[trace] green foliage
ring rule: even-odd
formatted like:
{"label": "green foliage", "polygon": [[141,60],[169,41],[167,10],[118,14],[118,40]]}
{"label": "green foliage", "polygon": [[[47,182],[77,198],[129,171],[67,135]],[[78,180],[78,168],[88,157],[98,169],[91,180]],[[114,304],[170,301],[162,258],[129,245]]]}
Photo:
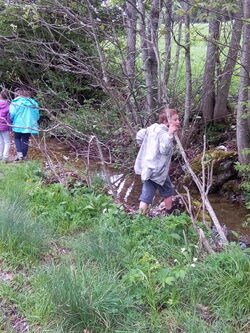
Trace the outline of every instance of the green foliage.
{"label": "green foliage", "polygon": [[[63,123],[71,125],[75,129],[82,133],[91,134],[95,133],[100,139],[107,139],[110,134],[111,129],[115,124],[119,123],[118,117],[116,111],[109,108],[104,107],[100,106],[96,107],[94,105],[94,100],[87,100],[81,105],[75,105],[74,110],[72,107],[72,112],[59,113],[58,117]],[[61,134],[68,135],[70,134],[66,130]]]}
{"label": "green foliage", "polygon": [[48,243],[48,235],[40,225],[27,214],[26,210],[19,201],[17,197],[15,202],[2,201],[0,206],[0,250],[3,256],[7,257],[9,262],[16,265],[24,262],[33,262],[38,260],[47,249]]}
{"label": "green foliage", "polygon": [[125,256],[127,256],[125,245],[124,236],[122,232],[119,228],[113,228],[105,224],[95,228],[84,234],[76,241],[72,245],[75,255],[75,259],[80,258],[83,263],[87,263],[88,262],[99,267],[102,267],[104,270],[116,272],[123,270],[126,266],[124,262]]}
{"label": "green foliage", "polygon": [[[4,165],[1,165],[1,170],[2,176],[0,181],[1,195],[0,224],[0,249],[12,264],[22,263],[22,261],[30,262],[35,261],[44,253],[48,245],[48,234],[27,211],[27,194],[28,188],[32,186],[30,182],[40,180],[40,168],[39,170],[36,163],[31,166],[25,165],[17,167],[12,167]],[[28,183],[28,187],[26,189],[26,180],[30,180]]]}
{"label": "green foliage", "polygon": [[241,322],[247,322],[250,308],[249,288],[250,278],[249,274],[250,264],[249,255],[245,253],[235,246],[230,246],[225,252],[210,256],[202,263],[189,274],[182,285],[179,284],[179,290],[186,300],[190,300],[195,304],[203,304],[209,307],[209,309],[221,318],[225,320],[241,320]]}
{"label": "green foliage", "polygon": [[78,230],[83,230],[90,226],[96,218],[97,219],[104,209],[108,209],[112,204],[111,199],[101,194],[90,193],[88,188],[82,188],[81,193],[72,191],[71,193],[60,184],[51,184],[45,187],[41,186],[34,187],[32,191],[29,192],[29,198],[32,209],[32,213],[43,223],[49,228],[56,232],[61,234]]}
{"label": "green foliage", "polygon": [[105,270],[96,269],[85,266],[80,267],[76,266],[67,267],[63,266],[57,268],[49,274],[49,279],[47,284],[54,308],[54,314],[61,319],[65,328],[65,332],[70,332],[74,327],[74,332],[82,332],[86,328],[98,332],[109,332],[117,326],[126,315],[126,313],[131,305],[131,299],[127,296],[126,289],[123,283],[114,275]]}
{"label": "green foliage", "polygon": [[[175,282],[185,276],[187,268],[191,263],[195,252],[195,237],[188,225],[190,220],[184,215],[177,217],[173,216],[165,219],[157,219],[150,221],[140,216],[135,217],[128,230],[127,248],[129,248],[131,255],[126,260],[128,271],[124,276],[125,281],[130,287],[137,300],[140,304],[146,302],[154,318],[157,317],[158,309],[167,305],[177,303],[179,297],[175,295]],[[189,250],[187,252],[185,246],[188,246]]]}
{"label": "green foliage", "polygon": [[248,208],[250,208],[250,163],[246,165],[242,165],[238,162],[236,163],[235,164],[235,169],[240,172],[241,178],[242,176],[242,181],[240,186],[243,191],[244,194],[247,202]]}
{"label": "green foliage", "polygon": [[223,139],[223,136],[225,136],[225,132],[227,126],[229,126],[222,123],[214,123],[216,124],[211,124],[208,126],[206,135],[208,143],[215,145],[219,144]]}
{"label": "green foliage", "polygon": [[[248,323],[250,300],[248,296],[250,263],[248,250],[242,251],[235,245],[227,247],[223,252],[206,256],[197,245],[198,240],[187,215],[150,219],[143,215],[128,215],[121,207],[114,204],[111,199],[78,183],[69,190],[58,184],[42,185],[42,173],[37,164],[28,163],[24,165],[7,166],[2,164],[0,171],[2,175],[0,182],[2,201],[0,217],[0,240],[1,258],[5,263],[3,270],[9,271],[10,265],[22,263],[26,271],[15,273],[10,285],[0,279],[0,298],[15,304],[17,310],[28,320],[31,330],[39,326],[41,331],[55,333],[82,332],[86,329],[93,332],[154,333],[177,332],[181,330],[188,333],[201,332],[219,332],[226,333],[243,332]],[[16,200],[9,190],[15,186],[22,185],[24,201],[19,198],[21,192],[17,189]],[[53,238],[49,243],[44,232],[45,225],[47,230],[53,230]],[[35,224],[27,212],[27,208],[36,219]],[[34,264],[44,254],[39,266]]]}
{"label": "green foliage", "polygon": [[222,333],[231,333],[242,332],[234,329],[229,322],[224,321],[220,318],[215,318],[211,312],[204,306],[199,308],[199,306],[195,309],[190,307],[190,304],[182,307],[176,307],[166,310],[162,312],[162,320],[165,327],[165,332],[181,332],[181,331],[189,333],[213,333],[217,332]]}
{"label": "green foliage", "polygon": [[[123,272],[123,280],[130,290],[139,304],[147,304],[151,312],[156,314],[158,308],[166,304],[171,304],[178,301],[177,300],[172,289],[176,280],[184,277],[188,266],[192,263],[193,255],[196,251],[193,241],[196,239],[194,234],[188,226],[189,220],[185,215],[178,217],[170,217],[165,220],[157,219],[150,221],[145,217],[140,215],[130,218],[118,208],[113,208],[105,213],[97,227],[79,239],[74,248],[76,252],[76,258],[80,258],[84,262],[88,261],[97,266],[110,271]],[[180,251],[180,246],[187,246],[189,250]],[[172,267],[168,266],[170,262]]]}
{"label": "green foliage", "polygon": [[15,202],[18,198],[18,202],[22,202],[25,206],[29,191],[34,187],[34,183],[37,186],[41,182],[43,174],[40,167],[38,163],[32,162],[34,163],[22,164],[16,166],[8,164],[7,165],[2,163],[0,165],[0,190],[1,188],[0,197],[1,197],[10,201],[11,202]]}

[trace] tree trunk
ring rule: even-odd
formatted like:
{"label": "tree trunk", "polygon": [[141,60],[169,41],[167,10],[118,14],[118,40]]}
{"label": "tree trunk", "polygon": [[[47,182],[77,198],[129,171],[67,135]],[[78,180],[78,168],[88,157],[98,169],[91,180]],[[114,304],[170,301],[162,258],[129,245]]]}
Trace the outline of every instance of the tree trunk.
{"label": "tree trunk", "polygon": [[248,100],[249,92],[249,80],[250,58],[250,25],[249,21],[250,17],[250,4],[249,0],[244,0],[243,5],[243,11],[244,19],[243,28],[243,39],[241,59],[240,84],[237,111],[237,144],[238,150],[239,160],[241,164],[246,164],[250,162],[250,153],[244,152],[245,149],[249,148],[249,136],[250,132],[248,126],[247,116],[247,112],[249,109],[249,98]]}
{"label": "tree trunk", "polygon": [[186,129],[189,123],[190,114],[191,110],[191,104],[192,84],[192,72],[191,68],[190,47],[190,18],[188,10],[189,10],[189,5],[185,3],[185,54],[186,74],[186,84],[185,103],[184,118],[183,127],[184,131]]}
{"label": "tree trunk", "polygon": [[146,63],[146,69],[149,74],[150,78],[150,87],[146,87],[151,90],[150,91],[152,95],[151,99],[152,103],[150,107],[151,110],[155,109],[157,105],[158,95],[158,63],[157,59],[158,41],[158,29],[159,25],[160,5],[160,0],[153,0],[148,22],[147,47],[148,51],[148,57]]}
{"label": "tree trunk", "polygon": [[137,114],[133,104],[132,98],[134,93],[135,87],[135,70],[136,48],[136,31],[137,15],[136,2],[134,3],[127,1],[126,4],[126,17],[127,39],[127,54],[125,70],[126,72],[125,74],[128,85],[128,93],[129,95],[127,99],[126,107],[127,111],[132,115],[132,121],[135,125],[139,123]]}
{"label": "tree trunk", "polygon": [[215,106],[214,111],[214,120],[223,120],[224,117],[228,115],[229,111],[227,105],[228,95],[232,76],[235,65],[237,60],[238,52],[240,47],[240,43],[242,30],[243,21],[237,18],[242,17],[242,12],[238,15],[233,25],[231,39],[225,66],[221,74],[221,78],[219,82]]}
{"label": "tree trunk", "polygon": [[219,34],[220,24],[219,20],[215,18],[216,19],[210,19],[209,24],[209,34],[208,39],[206,59],[204,75],[203,80],[202,106],[202,111],[205,122],[209,122],[213,120],[213,115],[215,99],[215,73],[216,67],[217,51],[217,42],[219,38]]}
{"label": "tree trunk", "polygon": [[180,45],[182,33],[182,22],[181,20],[178,26],[178,33],[176,47],[175,60],[173,76],[172,80],[173,86],[173,100],[175,101],[176,90],[177,82],[177,75],[179,66],[180,50]]}
{"label": "tree trunk", "polygon": [[163,77],[163,83],[165,84],[163,94],[163,98],[167,103],[167,94],[166,90],[167,90],[170,72],[171,66],[170,67],[171,59],[171,45],[172,25],[173,27],[172,20],[172,0],[166,0],[165,6],[166,8],[164,20],[165,24],[165,30],[166,28],[165,35],[165,67]]}
{"label": "tree trunk", "polygon": [[146,97],[145,110],[148,114],[149,113],[153,106],[153,98],[151,76],[149,70],[148,72],[147,64],[149,56],[148,53],[148,48],[146,32],[146,20],[145,5],[143,1],[144,0],[138,0],[139,22],[140,46],[141,45],[142,66],[145,79],[146,89]]}

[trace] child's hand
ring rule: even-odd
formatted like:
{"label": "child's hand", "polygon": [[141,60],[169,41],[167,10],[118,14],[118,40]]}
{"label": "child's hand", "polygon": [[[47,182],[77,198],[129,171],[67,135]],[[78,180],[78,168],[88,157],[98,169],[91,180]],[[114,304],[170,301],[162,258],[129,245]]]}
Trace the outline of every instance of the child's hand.
{"label": "child's hand", "polygon": [[169,126],[168,133],[170,134],[174,134],[177,130],[178,132],[179,127],[179,124],[172,124],[172,122]]}

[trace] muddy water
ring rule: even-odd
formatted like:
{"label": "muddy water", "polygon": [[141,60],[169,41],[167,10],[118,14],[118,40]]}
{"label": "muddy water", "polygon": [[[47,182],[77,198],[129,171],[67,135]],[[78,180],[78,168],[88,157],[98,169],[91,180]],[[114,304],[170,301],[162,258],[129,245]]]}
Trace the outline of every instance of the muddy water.
{"label": "muddy water", "polygon": [[[209,200],[221,224],[225,224],[230,230],[234,230],[241,235],[247,235],[250,243],[250,227],[244,227],[244,223],[246,219],[247,214],[250,214],[250,211],[243,206],[232,202],[225,198],[221,196],[213,194],[209,196]],[[130,205],[138,205],[138,198],[140,194],[141,188],[141,183],[140,178],[136,176],[132,176],[126,177],[120,173],[115,175],[111,175],[112,180],[118,179],[116,186],[118,194],[120,199]]]}
{"label": "muddy water", "polygon": [[[46,145],[42,142],[33,141],[29,154],[30,159],[37,159],[42,161],[46,161],[46,156],[51,158],[54,162],[63,165],[63,167],[71,170],[84,171],[87,169],[89,174],[98,173],[104,178],[104,173],[100,162],[86,158],[86,154],[79,154],[71,147],[63,142],[59,142],[55,139],[50,139],[46,141]],[[250,240],[250,227],[246,228],[242,225],[246,219],[246,215],[250,213],[245,207],[230,201],[218,195],[210,195],[210,201],[221,224],[225,224],[230,230],[233,230],[242,235],[246,235]],[[120,200],[131,206],[138,207],[138,199],[141,189],[141,184],[140,177],[135,175],[127,175],[107,164],[105,168],[111,182],[116,190]]]}

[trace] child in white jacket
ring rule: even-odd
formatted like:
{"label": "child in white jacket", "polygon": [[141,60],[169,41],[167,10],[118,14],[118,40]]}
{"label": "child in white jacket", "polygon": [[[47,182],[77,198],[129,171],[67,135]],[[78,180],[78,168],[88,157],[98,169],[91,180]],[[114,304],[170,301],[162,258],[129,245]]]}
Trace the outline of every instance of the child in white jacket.
{"label": "child in white jacket", "polygon": [[141,129],[137,134],[136,138],[140,148],[135,163],[134,170],[135,168],[135,173],[140,175],[143,183],[142,192],[139,199],[140,203],[139,207],[144,214],[147,211],[148,205],[152,203],[156,190],[158,189],[162,198],[164,198],[165,208],[170,213],[172,209],[172,196],[174,192],[171,182],[168,175],[173,149],[173,134],[179,129],[180,125],[179,117],[175,109],[170,109],[166,108],[160,113],[159,118],[160,124],[154,124],[145,129]]}

